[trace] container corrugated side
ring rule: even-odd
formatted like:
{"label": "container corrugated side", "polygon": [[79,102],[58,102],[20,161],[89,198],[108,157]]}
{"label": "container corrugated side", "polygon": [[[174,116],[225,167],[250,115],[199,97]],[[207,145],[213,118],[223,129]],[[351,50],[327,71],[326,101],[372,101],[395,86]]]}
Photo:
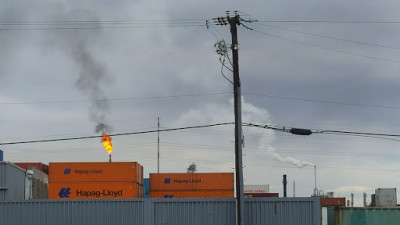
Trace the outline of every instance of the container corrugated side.
{"label": "container corrugated side", "polygon": [[141,165],[136,162],[77,162],[71,163],[49,163],[49,182],[75,182],[100,181],[104,182],[115,181],[120,181],[143,183],[143,170]]}
{"label": "container corrugated side", "polygon": [[49,199],[110,199],[133,198],[144,198],[144,186],[135,182],[70,182],[62,183],[58,182],[56,183],[49,183]]}
{"label": "container corrugated side", "polygon": [[334,221],[328,224],[343,225],[396,225],[400,224],[400,208],[357,208],[335,207],[335,214]]}
{"label": "container corrugated side", "polygon": [[226,190],[226,189],[230,190],[234,188],[234,178],[233,173],[156,173],[150,175],[150,192],[154,191],[167,190]]}
{"label": "container corrugated side", "polygon": [[144,183],[144,174],[143,170],[144,172],[143,166],[138,163],[137,164],[138,169],[137,172],[138,180],[135,182],[142,184]]}
{"label": "container corrugated side", "polygon": [[166,190],[164,191],[151,191],[150,194],[150,198],[230,198],[234,197],[234,191],[232,190],[202,190],[182,191],[178,191]]}

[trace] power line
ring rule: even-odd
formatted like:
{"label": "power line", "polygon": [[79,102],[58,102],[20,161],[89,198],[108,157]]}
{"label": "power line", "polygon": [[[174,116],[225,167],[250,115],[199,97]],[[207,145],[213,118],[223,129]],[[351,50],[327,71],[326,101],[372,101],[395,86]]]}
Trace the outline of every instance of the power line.
{"label": "power line", "polygon": [[360,20],[314,20],[257,20],[254,22],[267,23],[323,23],[342,24],[400,24],[400,21],[382,21],[374,20],[376,21]]}
{"label": "power line", "polygon": [[59,30],[94,29],[114,29],[112,28],[121,29],[146,28],[169,27],[191,27],[206,26],[204,20],[196,19],[178,19],[174,20],[108,20],[92,20],[50,21],[6,21],[0,22],[0,30],[7,31],[18,30],[22,31],[27,30]]}
{"label": "power line", "polygon": [[400,47],[399,47],[384,45],[377,44],[366,42],[351,40],[341,38],[318,34],[305,32],[291,29],[280,27],[270,25],[262,24],[260,24],[266,27],[276,28],[277,29],[284,30],[297,33],[306,35],[319,37],[329,39],[345,42],[353,43],[363,45],[373,46],[378,47],[392,49],[396,49],[400,50]]}
{"label": "power line", "polygon": [[[243,123],[243,126],[274,130],[275,131],[290,133],[298,135],[324,134],[348,135],[352,136],[356,136],[368,138],[376,138],[389,140],[396,141],[400,141],[400,139],[394,139],[396,138],[400,138],[400,134],[377,133],[367,132],[342,131],[338,130],[314,130],[302,128],[278,127],[280,126],[265,125],[250,123]],[[182,130],[204,128],[220,126],[229,125],[233,125],[235,122],[226,122],[224,123],[219,123],[204,125],[181,127],[175,128],[171,128],[156,130],[152,130],[132,132],[109,134],[109,136],[122,136],[144,134],[160,132],[177,131]],[[6,142],[0,143],[0,145],[12,145],[34,143],[39,143],[52,142],[65,141],[86,139],[101,138],[101,135],[95,135],[91,136],[84,136],[64,138],[47,139],[37,140],[33,140],[10,142]]]}
{"label": "power line", "polygon": [[350,55],[367,58],[382,61],[389,62],[393,63],[400,64],[400,61],[384,58],[373,56],[356,53],[344,50],[335,49],[330,47],[326,47],[301,41],[296,40],[287,38],[272,34],[270,34],[261,30],[253,29],[253,31],[260,33],[264,35],[291,42],[302,45],[309,46],[321,49],[332,51],[339,53]]}
{"label": "power line", "polygon": [[350,106],[365,107],[376,108],[380,108],[391,109],[400,110],[400,107],[392,106],[375,105],[369,104],[365,104],[346,102],[332,101],[324,100],[308,99],[292,97],[288,97],[272,95],[267,94],[251,93],[243,93],[243,95],[257,96],[261,96],[265,97],[283,99],[299,101],[310,102],[320,103],[331,104],[343,105]]}
{"label": "power line", "polygon": [[[350,106],[359,107],[380,108],[387,109],[400,110],[400,107],[396,106],[390,106],[378,105],[366,104],[347,102],[331,101],[327,100],[309,99],[304,98],[290,97],[274,95],[267,94],[246,92],[242,92],[242,95],[247,96],[259,96],[263,97],[281,99],[307,102],[328,104],[332,104]],[[220,95],[233,94],[229,91],[227,92],[200,93],[188,94],[184,94],[164,96],[153,96],[133,97],[119,98],[99,99],[95,101],[111,101],[109,102],[118,101],[123,101],[146,100],[153,100],[162,99],[177,98],[194,97],[209,96]],[[16,102],[0,102],[0,105],[19,105],[42,104],[64,104],[83,103],[87,103],[91,101],[85,100],[60,100],[58,101],[38,101]]]}
{"label": "power line", "polygon": [[[144,100],[148,99],[152,100],[157,99],[178,98],[189,97],[204,96],[221,95],[228,94],[232,94],[232,92],[214,92],[216,93],[212,93],[184,94],[179,95],[159,96],[138,97],[117,98],[101,99],[99,99],[95,100],[99,102],[104,101],[123,101],[140,100]],[[56,104],[77,103],[86,103],[91,101],[85,100],[66,100],[64,101],[41,101],[21,102],[0,102],[0,105],[15,105],[34,104]]]}
{"label": "power line", "polygon": [[[123,133],[111,134],[107,134],[110,136],[121,136],[132,135],[145,134],[159,132],[173,131],[189,129],[205,128],[226,125],[231,125],[235,123],[231,122],[228,122],[226,123],[219,123],[206,125],[192,126],[165,129],[153,130],[144,131],[132,132]],[[101,135],[95,135],[91,136],[82,136],[78,137],[62,138],[52,139],[32,140],[24,141],[12,142],[8,142],[0,143],[0,145],[14,145],[18,144],[37,143],[53,142],[74,140],[87,139],[100,138],[103,136]]]}
{"label": "power line", "polygon": [[329,134],[346,135],[363,137],[368,138],[377,138],[389,140],[394,141],[400,141],[400,139],[396,139],[396,138],[400,138],[400,134],[377,133],[367,132],[344,131],[340,130],[315,130],[304,128],[297,128],[283,127],[268,125],[261,125],[257,124],[247,123],[246,126],[253,127],[261,128],[265,129],[269,129],[282,132],[291,133],[297,135],[301,135],[322,134]]}
{"label": "power line", "polygon": [[[111,29],[115,28],[120,29],[147,28],[168,27],[201,27],[208,26],[212,23],[214,25],[218,25],[218,21],[209,22],[209,20],[201,19],[172,19],[170,20],[164,19],[158,20],[71,20],[49,21],[0,21],[0,30],[7,31],[18,30],[22,31],[31,30],[62,30],[97,29]],[[328,20],[249,20],[249,21],[261,23],[321,23],[344,24],[400,24],[400,21],[350,21]],[[246,14],[244,15],[248,16],[250,15]]]}

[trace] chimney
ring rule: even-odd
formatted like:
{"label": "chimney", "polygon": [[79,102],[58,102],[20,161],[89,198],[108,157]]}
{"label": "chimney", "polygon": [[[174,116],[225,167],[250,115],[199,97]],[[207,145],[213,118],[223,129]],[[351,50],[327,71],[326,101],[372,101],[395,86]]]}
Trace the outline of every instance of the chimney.
{"label": "chimney", "polygon": [[287,197],[287,177],[285,173],[283,176],[283,183],[282,181],[283,185],[283,197]]}
{"label": "chimney", "polygon": [[367,205],[367,195],[364,191],[363,196],[363,204],[365,208]]}
{"label": "chimney", "polygon": [[354,195],[355,194],[351,193],[351,204],[350,202],[352,208],[354,205]]}

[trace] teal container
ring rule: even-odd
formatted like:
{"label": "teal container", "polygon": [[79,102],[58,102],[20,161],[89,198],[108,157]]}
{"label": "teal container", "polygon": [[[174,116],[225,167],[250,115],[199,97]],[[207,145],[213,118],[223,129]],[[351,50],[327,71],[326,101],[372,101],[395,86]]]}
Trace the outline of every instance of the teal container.
{"label": "teal container", "polygon": [[400,225],[400,208],[335,208],[335,225]]}
{"label": "teal container", "polygon": [[327,225],[335,225],[335,207],[328,207],[327,210]]}

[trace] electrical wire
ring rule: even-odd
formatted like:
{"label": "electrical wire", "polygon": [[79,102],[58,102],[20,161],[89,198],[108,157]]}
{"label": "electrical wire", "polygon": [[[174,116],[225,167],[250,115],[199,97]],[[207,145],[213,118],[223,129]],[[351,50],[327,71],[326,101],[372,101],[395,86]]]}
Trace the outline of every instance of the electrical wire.
{"label": "electrical wire", "polygon": [[221,66],[221,74],[226,80],[232,84],[233,84],[233,81],[228,78],[224,73],[223,69],[225,68],[232,72],[233,72],[233,70],[229,68],[225,65],[225,59],[226,57],[223,58],[223,60],[221,59],[222,57],[221,55],[219,59],[222,65]]}
{"label": "electrical wire", "polygon": [[331,51],[344,54],[356,56],[376,60],[393,63],[400,64],[400,61],[384,58],[373,56],[356,53],[344,50],[340,50],[328,47],[326,47],[314,44],[304,42],[287,38],[268,33],[257,29],[253,29],[254,32],[257,32],[267,36],[274,37],[274,38],[283,40],[302,45],[309,46],[317,48]]}
{"label": "electrical wire", "polygon": [[331,130],[319,130],[321,131],[317,131],[314,133],[329,134],[335,134],[352,135],[361,135],[369,137],[370,136],[388,137],[400,137],[400,134],[394,134],[380,133],[376,133],[358,132],[349,131]]}
{"label": "electrical wire", "polygon": [[378,108],[382,108],[389,109],[400,110],[400,107],[392,106],[375,105],[367,104],[363,104],[347,102],[343,102],[331,101],[323,100],[307,99],[291,97],[286,97],[273,95],[263,94],[244,92],[243,95],[256,96],[260,96],[272,98],[284,99],[291,100],[309,102],[322,103],[329,104],[333,104],[351,106],[363,107]]}
{"label": "electrical wire", "polygon": [[[343,135],[358,136],[368,138],[378,138],[390,140],[395,141],[400,141],[400,139],[394,139],[394,137],[400,138],[400,134],[375,133],[359,132],[348,131],[332,130],[313,130],[302,128],[293,128],[274,126],[268,124],[264,125],[251,123],[242,123],[243,126],[260,128],[273,130],[283,132],[295,134],[305,135],[316,134],[336,134]],[[160,132],[177,131],[182,130],[203,128],[219,126],[230,125],[236,124],[233,122],[226,122],[224,123],[218,123],[205,125],[191,126],[183,127],[152,130],[133,132],[119,133],[113,134],[109,134],[109,136],[122,136],[144,134]],[[0,145],[11,145],[33,143],[41,143],[50,142],[65,141],[85,139],[101,138],[103,135],[95,135],[91,136],[85,136],[65,138],[34,140],[11,142],[6,142],[0,143]]]}
{"label": "electrical wire", "polygon": [[13,31],[40,30],[59,30],[94,29],[122,29],[145,28],[172,27],[205,27],[204,20],[194,19],[178,19],[176,20],[122,20],[118,21],[106,20],[90,20],[61,21],[24,21],[8,22],[6,21],[0,22],[0,30],[7,31]]}
{"label": "electrical wire", "polygon": [[324,23],[343,24],[400,24],[400,21],[367,21],[345,20],[257,20],[254,22],[267,23]]}
{"label": "electrical wire", "polygon": [[[204,125],[194,126],[181,127],[177,128],[161,129],[144,131],[132,132],[123,133],[111,134],[107,134],[110,136],[120,136],[133,135],[144,134],[160,132],[173,131],[189,129],[203,128],[219,126],[227,125],[231,125],[235,123],[231,122],[227,122],[225,123],[220,123]],[[0,145],[14,145],[18,144],[37,143],[53,142],[62,141],[67,141],[74,140],[87,139],[100,138],[103,136],[101,135],[95,135],[91,136],[83,136],[79,137],[61,138],[53,139],[33,140],[24,141],[12,142],[6,142],[0,143]]]}
{"label": "electrical wire", "polygon": [[281,127],[269,125],[264,125],[250,123],[242,124],[245,126],[267,129],[269,129],[277,131],[290,133],[300,135],[322,134],[328,134],[347,135],[368,138],[384,139],[394,141],[400,141],[400,139],[394,139],[397,138],[395,137],[400,138],[400,134],[377,133],[359,132],[350,131],[332,130],[314,130],[303,128],[295,128]]}
{"label": "electrical wire", "polygon": [[344,39],[342,38],[334,37],[312,33],[305,32],[291,29],[280,27],[269,25],[263,24],[259,24],[266,27],[276,28],[277,29],[284,30],[292,32],[306,35],[319,37],[329,39],[345,42],[353,43],[363,45],[373,46],[378,47],[391,49],[395,49],[400,50],[400,47],[399,47],[384,45],[377,44],[366,42],[351,40]]}
{"label": "electrical wire", "polygon": [[[299,101],[318,103],[342,105],[358,107],[379,108],[387,109],[400,110],[400,107],[396,106],[373,105],[369,104],[365,104],[346,102],[330,101],[326,100],[308,99],[301,98],[280,96],[267,94],[256,93],[246,92],[242,92],[242,95],[247,96],[259,96],[263,97],[281,99]],[[145,100],[154,100],[159,99],[178,98],[191,97],[204,96],[208,96],[219,95],[232,94],[232,92],[215,92],[211,93],[186,94],[176,95],[162,96],[134,97],[118,98],[98,99],[95,101],[107,101],[111,102],[116,101],[122,101]],[[42,104],[64,104],[83,103],[87,103],[91,101],[85,100],[60,100],[58,101],[38,101],[16,102],[0,102],[0,105],[19,105]]]}
{"label": "electrical wire", "polygon": [[[215,26],[209,26],[208,20],[206,21],[207,31],[210,32],[214,37],[216,42],[217,42],[222,39],[223,39],[223,37],[221,33],[219,31]],[[213,28],[217,33],[216,35],[211,29]]]}
{"label": "electrical wire", "polygon": [[[104,101],[122,101],[141,100],[145,100],[149,99],[152,100],[156,99],[177,98],[189,97],[202,96],[206,96],[219,95],[230,94],[233,92],[216,92],[212,93],[208,93],[188,94],[175,95],[163,96],[138,97],[116,98],[102,99],[95,100],[99,102]],[[92,101],[84,100],[67,100],[65,101],[42,101],[22,102],[0,102],[0,105],[16,105],[35,104],[56,104],[77,103],[85,103],[90,102]]]}

